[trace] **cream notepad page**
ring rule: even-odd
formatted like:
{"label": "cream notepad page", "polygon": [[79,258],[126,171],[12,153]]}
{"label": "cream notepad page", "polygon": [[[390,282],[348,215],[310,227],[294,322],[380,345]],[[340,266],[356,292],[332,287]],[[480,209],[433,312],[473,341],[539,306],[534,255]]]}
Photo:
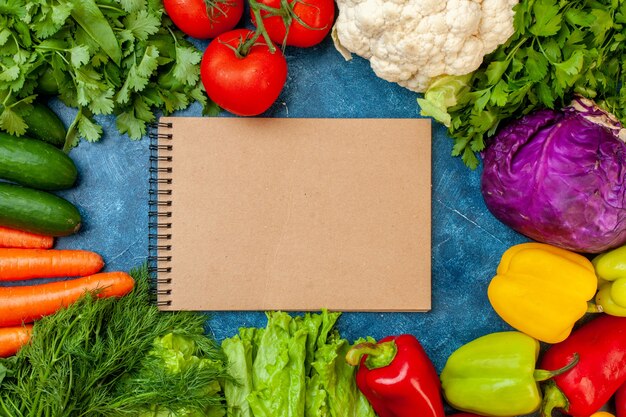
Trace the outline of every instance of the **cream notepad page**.
{"label": "cream notepad page", "polygon": [[172,117],[161,119],[159,146],[159,239],[158,301],[163,310],[317,310],[323,308],[345,311],[425,311],[431,308],[431,127],[428,119],[293,119]]}

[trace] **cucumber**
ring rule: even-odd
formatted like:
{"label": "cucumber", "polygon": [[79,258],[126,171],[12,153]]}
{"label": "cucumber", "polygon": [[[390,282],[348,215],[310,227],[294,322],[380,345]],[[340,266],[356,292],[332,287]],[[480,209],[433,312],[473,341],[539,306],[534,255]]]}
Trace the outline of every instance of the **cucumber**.
{"label": "cucumber", "polygon": [[45,104],[39,103],[34,103],[33,108],[31,112],[22,117],[28,126],[26,136],[47,142],[60,148],[64,146],[67,132],[62,120],[51,110]]}
{"label": "cucumber", "polygon": [[76,207],[66,200],[53,194],[16,185],[5,183],[0,183],[0,225],[19,230],[50,236],[66,236],[77,232],[81,225],[81,217]]}
{"label": "cucumber", "polygon": [[40,94],[51,96],[58,95],[59,91],[58,83],[54,77],[52,69],[49,67],[40,75],[37,90]]}
{"label": "cucumber", "polygon": [[26,138],[18,138],[5,133],[0,133],[0,179],[11,181],[25,186],[43,190],[60,190],[70,188],[75,184],[77,176],[77,169],[71,158],[60,150],[49,144],[38,140]]}

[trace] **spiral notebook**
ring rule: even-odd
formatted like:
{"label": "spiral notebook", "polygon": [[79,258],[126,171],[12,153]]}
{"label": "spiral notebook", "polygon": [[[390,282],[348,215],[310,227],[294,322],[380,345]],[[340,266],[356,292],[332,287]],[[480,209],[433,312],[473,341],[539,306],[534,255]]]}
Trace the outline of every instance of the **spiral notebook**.
{"label": "spiral notebook", "polygon": [[151,270],[156,281],[157,303],[163,310],[273,310],[306,311],[323,309],[350,311],[425,311],[431,308],[431,129],[429,119],[296,119],[171,117],[161,119],[151,142],[150,238]]}

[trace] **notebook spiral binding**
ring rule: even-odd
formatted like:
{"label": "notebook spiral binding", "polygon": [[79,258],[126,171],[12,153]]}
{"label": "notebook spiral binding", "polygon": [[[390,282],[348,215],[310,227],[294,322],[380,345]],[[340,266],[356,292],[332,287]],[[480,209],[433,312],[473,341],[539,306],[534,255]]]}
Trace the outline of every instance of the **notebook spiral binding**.
{"label": "notebook spiral binding", "polygon": [[169,220],[172,216],[171,208],[172,184],[172,134],[167,131],[173,127],[171,122],[159,122],[151,125],[148,136],[150,140],[149,150],[150,154],[149,173],[149,234],[148,238],[149,242],[148,270],[153,284],[152,295],[157,306],[164,307],[171,306],[171,290],[172,278],[171,235],[168,231],[173,226]]}

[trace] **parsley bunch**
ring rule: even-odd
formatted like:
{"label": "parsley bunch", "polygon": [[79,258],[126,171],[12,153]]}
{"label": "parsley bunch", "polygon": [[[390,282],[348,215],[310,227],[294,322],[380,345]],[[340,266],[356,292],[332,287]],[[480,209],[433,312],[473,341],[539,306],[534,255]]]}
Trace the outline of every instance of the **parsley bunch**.
{"label": "parsley bunch", "polygon": [[522,0],[515,8],[514,34],[509,40],[486,58],[480,69],[465,76],[448,76],[437,80],[429,87],[423,99],[418,99],[423,115],[432,117],[448,126],[450,136],[454,139],[453,156],[461,156],[467,167],[476,168],[479,162],[476,154],[484,149],[486,137],[492,136],[503,122],[529,113],[540,108],[557,108],[567,105],[576,93],[594,100],[599,106],[614,114],[622,123],[626,122],[626,90],[621,88],[626,78],[624,58],[626,51],[626,0]]}
{"label": "parsley bunch", "polygon": [[66,149],[75,146],[81,137],[89,141],[99,141],[103,130],[94,120],[95,115],[115,114],[118,131],[138,140],[145,134],[147,124],[156,120],[155,112],[169,113],[186,108],[193,101],[200,101],[204,108],[214,110],[208,103],[199,76],[200,52],[185,39],[183,35],[164,14],[161,0],[50,0],[0,0],[0,128],[16,135],[23,135],[27,127],[22,117],[32,109],[31,104],[37,96],[40,83],[52,84],[57,95],[67,106],[77,108],[78,112],[68,131]]}

